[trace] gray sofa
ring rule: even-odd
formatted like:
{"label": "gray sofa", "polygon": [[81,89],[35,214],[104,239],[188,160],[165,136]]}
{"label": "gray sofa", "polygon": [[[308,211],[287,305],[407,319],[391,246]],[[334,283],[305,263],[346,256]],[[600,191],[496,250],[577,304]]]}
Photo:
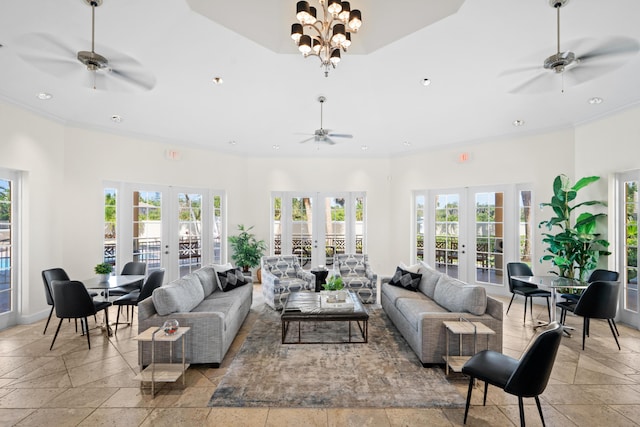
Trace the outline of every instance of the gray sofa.
{"label": "gray sofa", "polygon": [[[138,306],[138,331],[142,332],[150,327],[161,327],[167,319],[177,319],[180,326],[192,327],[185,339],[185,353],[187,362],[197,364],[212,364],[215,368],[219,366],[247,315],[252,304],[253,290],[251,279],[247,278],[248,284],[223,292],[220,287],[218,276],[213,266],[207,266],[154,290],[152,297],[141,301]],[[169,343],[156,343],[155,354],[155,362],[167,362],[169,358]],[[143,365],[148,365],[151,360],[151,342],[140,342],[138,350]],[[182,349],[180,345],[174,344],[173,352],[174,360],[179,360],[182,356]]]}
{"label": "gray sofa", "polygon": [[[381,304],[386,313],[425,366],[435,364],[444,364],[446,330],[442,321],[455,321],[463,317],[473,321],[479,321],[497,333],[489,336],[488,348],[501,353],[503,338],[503,310],[501,302],[487,295],[484,287],[467,284],[435,270],[423,263],[414,266],[407,267],[400,265],[406,270],[421,274],[416,292],[390,284],[391,276],[381,278]],[[450,355],[457,355],[459,350],[458,337],[451,335],[450,340]],[[473,349],[473,336],[463,336],[463,346],[466,351]],[[478,338],[478,350],[484,350],[488,343],[483,336]]]}

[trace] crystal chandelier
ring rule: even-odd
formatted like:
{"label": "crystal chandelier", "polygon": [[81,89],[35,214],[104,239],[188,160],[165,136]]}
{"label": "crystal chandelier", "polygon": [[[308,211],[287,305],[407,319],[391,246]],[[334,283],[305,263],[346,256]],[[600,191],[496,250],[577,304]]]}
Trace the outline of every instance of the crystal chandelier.
{"label": "crystal chandelier", "polygon": [[[341,50],[346,52],[351,43],[351,33],[356,33],[362,25],[360,10],[351,10],[349,2],[336,0],[319,0],[323,13],[323,19],[318,21],[316,8],[309,5],[309,1],[297,1],[296,16],[299,22],[291,25],[291,37],[296,43],[300,52],[306,57],[313,55],[319,58],[327,78],[330,66],[335,68],[341,57]],[[309,34],[304,33],[304,29],[308,29]]]}

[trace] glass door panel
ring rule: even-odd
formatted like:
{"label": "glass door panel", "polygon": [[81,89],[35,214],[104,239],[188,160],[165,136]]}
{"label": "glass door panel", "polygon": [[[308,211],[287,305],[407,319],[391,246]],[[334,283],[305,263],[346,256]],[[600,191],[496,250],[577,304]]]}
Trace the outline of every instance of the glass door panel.
{"label": "glass door panel", "polygon": [[13,235],[12,231],[13,227],[12,202],[12,180],[0,179],[0,313],[9,313],[13,311],[13,271],[15,267],[13,261]]}
{"label": "glass door panel", "polygon": [[436,268],[439,271],[447,274],[452,277],[459,278],[460,254],[459,242],[460,232],[460,223],[459,218],[460,198],[459,194],[451,193],[453,194],[437,194],[435,197],[435,244],[434,248]]}
{"label": "glass door panel", "polygon": [[134,191],[133,194],[133,261],[144,262],[147,264],[147,273],[160,268],[164,265],[162,261],[163,249],[162,199],[162,193],[158,191]]}
{"label": "glass door panel", "polygon": [[[324,216],[325,220],[325,229],[324,260],[320,256],[317,265],[325,265],[329,267],[333,266],[335,253],[345,254],[346,233],[345,222],[345,198],[324,197],[325,212]],[[322,253],[322,248],[317,249]]]}
{"label": "glass door panel", "polygon": [[425,260],[424,256],[425,228],[425,199],[424,195],[415,195],[415,234],[416,238],[415,243],[415,249],[416,259],[420,261]]}
{"label": "glass door panel", "polygon": [[291,233],[291,243],[292,253],[298,257],[300,265],[308,270],[311,266],[313,223],[313,197],[291,197],[291,222],[292,226]]}
{"label": "glass door panel", "polygon": [[623,183],[624,189],[624,218],[625,220],[624,235],[623,280],[623,304],[624,310],[638,315],[639,309],[638,278],[638,181],[627,181]]}
{"label": "glass door panel", "polygon": [[475,242],[476,246],[475,255],[475,262],[476,282],[499,284],[503,284],[503,250],[504,228],[504,193],[500,192],[481,192],[475,194]]}
{"label": "glass door panel", "polygon": [[203,195],[195,193],[180,192],[177,194],[178,204],[178,240],[177,245],[179,272],[181,277],[201,267],[202,249],[202,205]]}

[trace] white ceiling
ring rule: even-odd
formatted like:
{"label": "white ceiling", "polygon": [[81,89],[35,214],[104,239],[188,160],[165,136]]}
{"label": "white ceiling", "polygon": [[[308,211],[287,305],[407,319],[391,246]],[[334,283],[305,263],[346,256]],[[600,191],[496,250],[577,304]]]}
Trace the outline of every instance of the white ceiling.
{"label": "white ceiling", "polygon": [[[132,87],[113,75],[96,82],[98,89],[91,89],[91,74],[74,58],[77,50],[90,50],[91,10],[83,0],[1,0],[0,11],[0,98],[68,125],[164,141],[177,146],[186,145],[255,156],[388,156],[453,144],[541,132],[574,126],[636,104],[640,99],[640,54],[615,55],[586,60],[562,76],[542,69],[543,60],[556,52],[556,13],[546,0],[395,0],[352,0],[352,7],[362,9],[363,29],[353,37],[353,52],[344,53],[340,65],[325,78],[316,57],[304,59],[296,52],[288,33],[295,18],[295,0],[251,0],[240,2],[213,0],[106,0],[96,11],[96,52],[108,58],[115,69],[138,70],[134,77],[148,87]],[[577,56],[600,47],[637,46],[640,39],[640,0],[574,0],[561,10],[561,49],[574,51]],[[337,139],[337,145],[298,143],[320,126],[318,95],[325,95],[324,128],[355,135],[353,139]],[[44,91],[54,96],[45,102],[35,96]],[[605,101],[593,106],[587,100],[596,95]],[[537,75],[534,84],[510,92]],[[218,75],[225,80],[221,86],[210,82]],[[511,123],[518,118],[526,123],[517,129]],[[123,118],[119,124],[110,120],[115,113]],[[431,86],[422,86],[422,78],[431,78]]]}

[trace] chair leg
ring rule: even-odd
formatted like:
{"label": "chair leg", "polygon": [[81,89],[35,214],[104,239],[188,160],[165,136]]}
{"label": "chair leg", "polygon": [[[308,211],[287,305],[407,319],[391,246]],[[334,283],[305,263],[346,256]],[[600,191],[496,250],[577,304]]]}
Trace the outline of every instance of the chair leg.
{"label": "chair leg", "polygon": [[612,319],[607,319],[608,322],[613,336],[616,342],[618,349],[621,350],[617,336],[614,330],[613,321]]}
{"label": "chair leg", "polygon": [[615,331],[617,335],[617,336],[621,336],[620,335],[618,331],[616,323],[614,319],[611,319],[611,321],[615,330]]}
{"label": "chair leg", "polygon": [[[551,317],[550,313],[551,309],[550,306],[549,297],[546,297],[547,309],[548,309],[549,321],[551,321]],[[555,306],[554,309],[555,311]]]}
{"label": "chair leg", "polygon": [[54,310],[54,306],[52,306],[50,312],[44,329],[43,334],[45,334],[50,321],[52,316],[52,314]]}
{"label": "chair leg", "polygon": [[542,424],[543,427],[545,427],[545,423],[541,406],[540,401],[538,396],[535,396],[535,400],[537,405],[538,411],[540,415]]}
{"label": "chair leg", "polygon": [[525,296],[524,309],[524,316],[523,323],[526,323],[526,319],[527,307],[528,297]]}
{"label": "chair leg", "polygon": [[469,383],[465,411],[463,424],[466,424],[472,393],[473,387],[474,379],[475,378],[471,377]]}
{"label": "chair leg", "polygon": [[588,326],[588,318],[585,317],[583,320],[583,326],[582,345],[582,350],[586,349],[585,348],[585,343],[586,333]]}
{"label": "chair leg", "polygon": [[486,406],[486,402],[488,387],[488,382],[485,381],[484,388],[483,406]]}
{"label": "chair leg", "polygon": [[521,427],[525,427],[525,418],[523,402],[523,398],[520,396],[518,396],[519,411],[520,417],[520,421]]}
{"label": "chair leg", "polygon": [[[84,323],[86,330],[87,340],[88,344],[88,348],[91,349],[90,340],[90,335],[88,326],[88,322],[87,317],[84,317]],[[82,320],[81,318],[81,322],[82,324]]]}
{"label": "chair leg", "polygon": [[60,320],[57,328],[53,339],[50,348],[50,352],[52,349],[54,344],[60,329],[63,319],[61,318]]}
{"label": "chair leg", "polygon": [[509,310],[513,301],[515,297],[515,294],[512,294],[512,297],[508,306],[506,313],[507,315],[509,312]]}

